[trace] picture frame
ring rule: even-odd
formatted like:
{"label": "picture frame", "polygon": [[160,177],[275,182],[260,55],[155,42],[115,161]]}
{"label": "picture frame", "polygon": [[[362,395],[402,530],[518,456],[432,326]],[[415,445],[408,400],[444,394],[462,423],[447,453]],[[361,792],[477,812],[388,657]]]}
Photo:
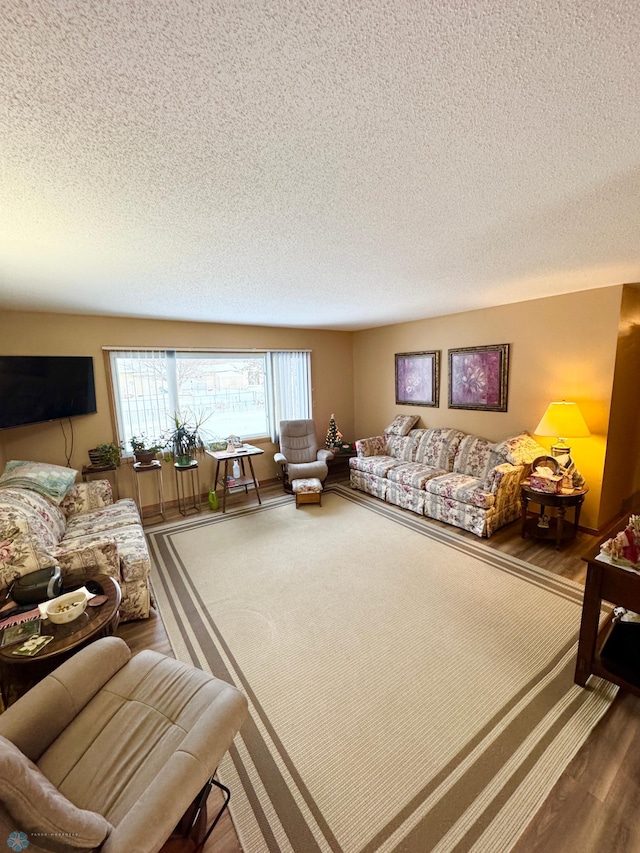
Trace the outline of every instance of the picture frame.
{"label": "picture frame", "polygon": [[395,353],[395,361],[396,404],[439,407],[440,350],[403,353]]}
{"label": "picture frame", "polygon": [[493,345],[448,349],[449,363],[449,408],[465,409],[492,412],[506,412],[508,399],[508,377],[510,344]]}

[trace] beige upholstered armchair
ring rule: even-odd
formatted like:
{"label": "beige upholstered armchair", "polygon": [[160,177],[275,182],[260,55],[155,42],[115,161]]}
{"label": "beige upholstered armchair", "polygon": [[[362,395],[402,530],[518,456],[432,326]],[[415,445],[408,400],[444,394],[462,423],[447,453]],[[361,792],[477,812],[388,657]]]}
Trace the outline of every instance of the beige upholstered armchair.
{"label": "beige upholstered armchair", "polygon": [[212,776],[247,714],[247,700],[236,688],[196,668],[147,649],[131,658],[129,647],[120,638],[108,637],[88,645],[43,680],[0,715],[0,840],[16,840],[12,849],[34,851],[99,851],[103,853],[158,853],[186,813],[201,815],[211,783],[226,790]]}
{"label": "beige upholstered armchair", "polygon": [[282,466],[283,476],[283,484],[286,491],[291,492],[291,484],[295,479],[316,478],[322,482],[326,479],[328,472],[327,461],[333,458],[333,453],[323,448],[319,450],[316,436],[314,420],[300,420],[280,421],[280,451],[274,455],[275,462]]}

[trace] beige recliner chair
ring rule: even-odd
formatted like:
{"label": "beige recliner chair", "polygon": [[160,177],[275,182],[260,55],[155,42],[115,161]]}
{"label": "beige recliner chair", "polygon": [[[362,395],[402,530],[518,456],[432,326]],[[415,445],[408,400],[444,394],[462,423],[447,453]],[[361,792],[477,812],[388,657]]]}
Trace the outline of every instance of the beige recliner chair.
{"label": "beige recliner chair", "polygon": [[288,492],[292,491],[291,484],[295,479],[317,478],[321,483],[326,479],[328,472],[327,460],[333,459],[333,453],[323,448],[319,450],[316,436],[314,420],[298,420],[280,421],[279,430],[280,435],[279,442],[281,451],[274,455],[274,461],[282,466],[284,489]]}
{"label": "beige recliner chair", "polygon": [[158,853],[186,812],[197,812],[203,805],[219,761],[229,748],[247,713],[247,699],[234,687],[202,671],[150,650],[133,656],[122,639],[111,637],[96,641],[68,660],[0,715],[0,839],[14,839],[14,850],[97,851],[104,853]]}

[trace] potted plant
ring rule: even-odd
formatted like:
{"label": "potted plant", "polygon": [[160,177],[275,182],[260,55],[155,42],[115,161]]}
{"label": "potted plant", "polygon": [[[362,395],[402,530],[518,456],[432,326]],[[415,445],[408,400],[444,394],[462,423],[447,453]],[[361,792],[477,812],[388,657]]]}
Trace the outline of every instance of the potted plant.
{"label": "potted plant", "polygon": [[147,465],[151,464],[155,459],[158,453],[165,445],[154,440],[149,440],[143,435],[137,436],[133,435],[130,440],[130,445],[135,457],[136,462]]}
{"label": "potted plant", "polygon": [[201,432],[202,425],[206,419],[202,418],[191,419],[181,417],[177,412],[174,416],[174,428],[167,437],[167,446],[171,446],[175,461],[180,466],[189,466],[197,454],[205,449],[205,444]]}
{"label": "potted plant", "polygon": [[103,443],[98,445],[94,448],[87,450],[91,464],[96,467],[102,467],[107,468],[119,466],[121,461],[121,454],[124,449],[122,443],[109,442],[111,443]]}

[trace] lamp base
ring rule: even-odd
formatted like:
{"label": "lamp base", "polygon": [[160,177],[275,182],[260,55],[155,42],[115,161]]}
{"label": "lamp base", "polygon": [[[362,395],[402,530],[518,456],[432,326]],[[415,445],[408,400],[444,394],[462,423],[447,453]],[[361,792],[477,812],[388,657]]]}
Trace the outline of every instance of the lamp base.
{"label": "lamp base", "polygon": [[555,444],[551,446],[551,455],[554,457],[558,457],[566,454],[570,456],[571,452],[571,448],[565,444]]}

